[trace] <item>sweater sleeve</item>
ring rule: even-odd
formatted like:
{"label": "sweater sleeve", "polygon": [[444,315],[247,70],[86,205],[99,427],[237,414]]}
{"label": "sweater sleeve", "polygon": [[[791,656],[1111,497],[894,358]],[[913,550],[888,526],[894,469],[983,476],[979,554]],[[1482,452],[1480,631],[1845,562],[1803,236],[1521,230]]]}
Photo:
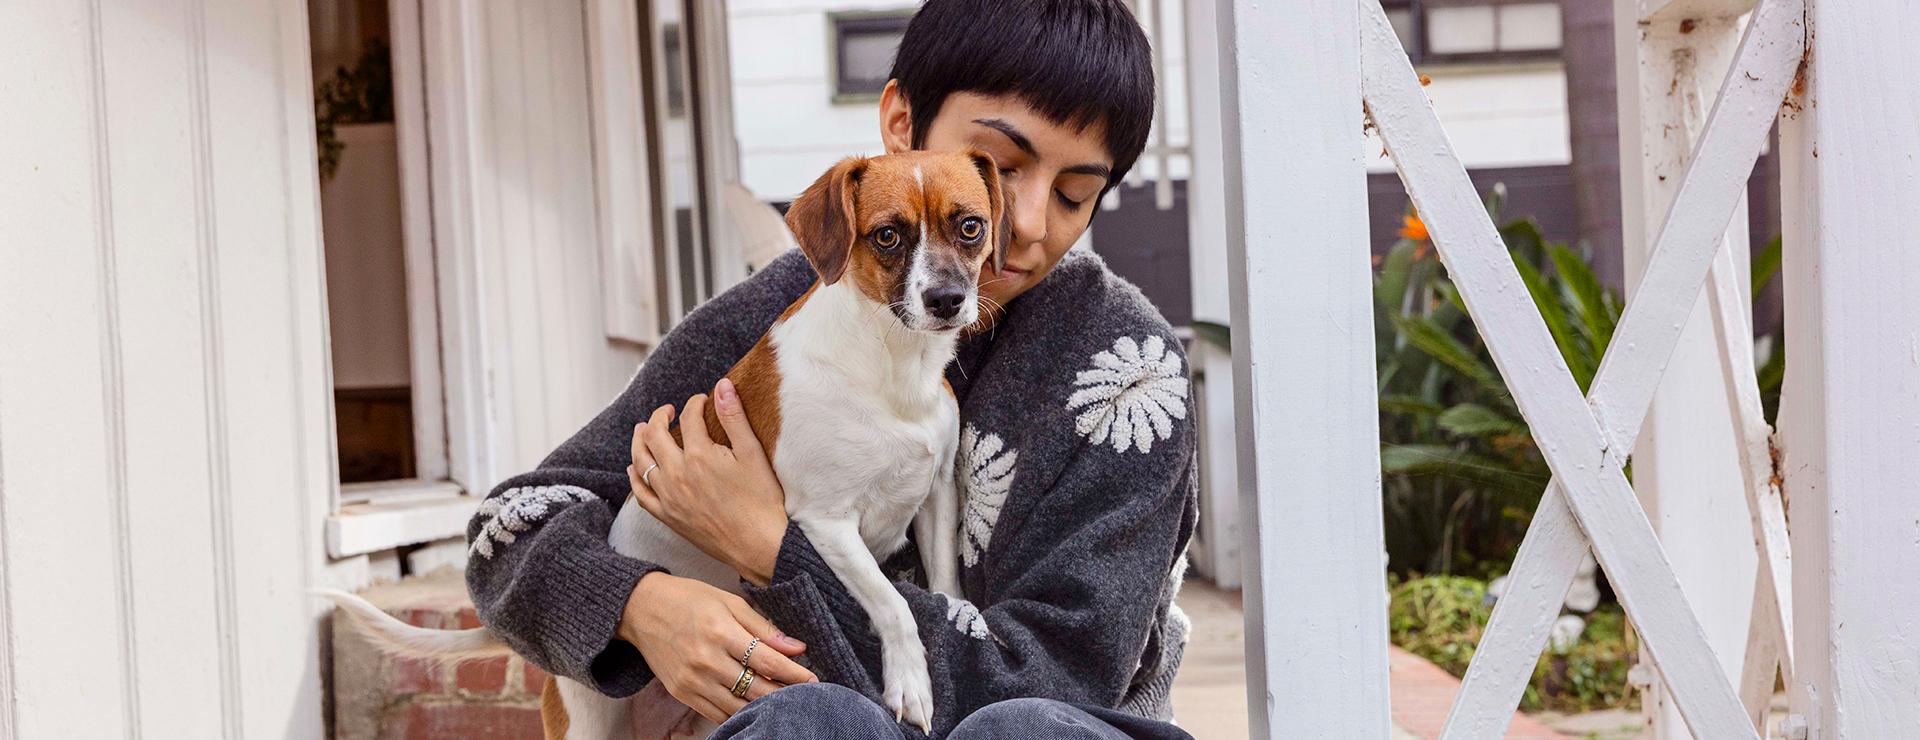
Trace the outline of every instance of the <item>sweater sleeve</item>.
{"label": "sweater sleeve", "polygon": [[610,696],[623,697],[638,692],[653,678],[638,650],[615,635],[627,598],[643,576],[661,567],[616,553],[607,540],[614,517],[630,492],[627,476],[632,428],[661,404],[680,404],[694,394],[708,391],[812,281],[812,271],[795,251],[689,314],[651,353],[623,393],[530,472],[509,479],[494,488],[468,525],[470,553],[466,579],[480,619],[520,654],[546,671],[585,683]]}
{"label": "sweater sleeve", "polygon": [[[932,668],[936,735],[946,733],[961,718],[992,702],[1019,697],[1039,697],[1111,707],[1118,705],[1143,657],[1169,574],[1185,542],[1193,447],[1190,424],[1181,418],[1169,438],[1155,443],[1150,451],[1119,453],[1111,445],[1081,444],[1051,487],[1009,528],[1008,511],[981,562],[983,577],[966,584],[979,603],[955,600],[904,581],[895,584],[911,606]],[[751,602],[786,631],[807,643],[814,668],[823,679],[851,686],[878,698],[880,644],[865,613],[796,525],[788,530],[769,586],[748,591]]]}

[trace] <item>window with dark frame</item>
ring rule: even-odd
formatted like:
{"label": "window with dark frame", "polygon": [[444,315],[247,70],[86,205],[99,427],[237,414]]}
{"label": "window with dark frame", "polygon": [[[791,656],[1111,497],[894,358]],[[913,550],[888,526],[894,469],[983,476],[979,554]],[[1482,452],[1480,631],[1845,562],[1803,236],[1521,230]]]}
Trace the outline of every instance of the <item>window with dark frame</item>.
{"label": "window with dark frame", "polygon": [[834,83],[833,102],[864,102],[876,99],[884,89],[889,77],[894,57],[912,14],[911,10],[896,12],[854,12],[829,14],[832,37],[830,51]]}
{"label": "window with dark frame", "polygon": [[1558,60],[1562,43],[1559,1],[1555,0],[1386,0],[1382,1],[1392,25],[1415,64],[1481,63],[1510,63]]}

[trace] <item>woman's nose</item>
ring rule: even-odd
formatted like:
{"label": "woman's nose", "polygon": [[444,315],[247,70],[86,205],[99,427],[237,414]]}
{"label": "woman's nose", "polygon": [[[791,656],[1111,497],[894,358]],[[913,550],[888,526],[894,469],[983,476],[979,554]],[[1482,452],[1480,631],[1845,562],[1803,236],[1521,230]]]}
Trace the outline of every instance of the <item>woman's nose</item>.
{"label": "woman's nose", "polygon": [[1047,211],[1050,183],[1041,181],[1022,183],[1014,189],[1014,197],[1009,205],[1012,215],[1012,225],[1015,247],[1044,242],[1047,235]]}

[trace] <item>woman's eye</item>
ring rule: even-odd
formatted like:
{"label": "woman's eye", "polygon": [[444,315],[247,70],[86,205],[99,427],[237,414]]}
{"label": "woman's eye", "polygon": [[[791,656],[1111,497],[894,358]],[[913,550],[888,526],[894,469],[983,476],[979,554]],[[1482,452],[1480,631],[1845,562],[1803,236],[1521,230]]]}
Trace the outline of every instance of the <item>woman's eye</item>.
{"label": "woman's eye", "polygon": [[1056,196],[1065,207],[1072,211],[1077,211],[1086,201],[1077,201],[1070,198],[1064,193],[1056,190]]}
{"label": "woman's eye", "polygon": [[979,239],[983,233],[984,229],[984,225],[982,220],[976,217],[968,217],[961,222],[960,229],[960,234],[963,239],[970,242]]}
{"label": "woman's eye", "polygon": [[874,243],[880,248],[884,250],[890,250],[899,246],[900,240],[900,236],[897,230],[892,227],[883,227],[875,232],[873,238]]}

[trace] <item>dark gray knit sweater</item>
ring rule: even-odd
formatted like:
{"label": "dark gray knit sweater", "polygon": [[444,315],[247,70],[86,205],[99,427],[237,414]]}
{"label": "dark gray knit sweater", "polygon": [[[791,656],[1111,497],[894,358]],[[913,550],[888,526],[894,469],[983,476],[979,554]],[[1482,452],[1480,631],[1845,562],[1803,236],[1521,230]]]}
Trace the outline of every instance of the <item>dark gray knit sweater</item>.
{"label": "dark gray knit sweater", "polygon": [[[1194,438],[1183,351],[1167,324],[1137,289],[1115,276],[1088,250],[1073,250],[1042,283],[1017,299],[992,333],[964,340],[947,374],[960,404],[963,601],[924,590],[913,547],[885,564],[914,612],[932,669],[937,736],[980,707],[1004,699],[1035,696],[1112,707],[1149,718],[1170,719],[1168,694],[1187,634],[1187,619],[1172,604],[1194,519]],[[633,694],[653,678],[637,650],[614,635],[624,602],[641,576],[659,567],[616,554],[606,542],[614,514],[627,498],[630,430],[654,408],[707,391],[815,279],[809,264],[795,251],[690,314],[654,351],[624,393],[531,472],[499,484],[468,527],[472,551],[467,580],[482,620],[536,665],[618,697]],[[865,613],[795,525],[786,533],[769,587],[747,589],[749,601],[783,630],[809,645],[808,661],[819,677],[877,696],[880,647]]]}

